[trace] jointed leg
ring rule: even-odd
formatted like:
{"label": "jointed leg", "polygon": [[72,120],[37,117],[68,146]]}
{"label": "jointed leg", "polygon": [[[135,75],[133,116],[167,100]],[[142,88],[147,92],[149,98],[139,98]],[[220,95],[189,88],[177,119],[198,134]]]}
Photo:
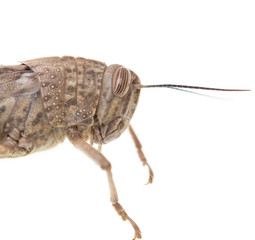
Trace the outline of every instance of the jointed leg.
{"label": "jointed leg", "polygon": [[11,143],[7,141],[2,144],[0,144],[0,158],[7,158],[18,157],[23,156],[27,154],[27,151],[23,148],[19,148],[21,147],[16,146],[16,144],[9,144]]}
{"label": "jointed leg", "polygon": [[148,184],[153,182],[154,176],[153,172],[145,157],[143,152],[142,151],[142,146],[133,129],[130,124],[129,126],[129,130],[133,139],[134,142],[137,149],[138,154],[141,161],[142,161],[143,165],[147,165],[149,169],[149,179],[147,183]]}
{"label": "jointed leg", "polygon": [[72,144],[77,148],[83,152],[89,157],[97,163],[102,169],[106,171],[108,179],[108,181],[110,189],[110,193],[111,201],[113,206],[117,212],[122,218],[124,220],[128,220],[131,224],[133,227],[135,231],[135,235],[134,239],[139,238],[141,238],[141,232],[139,228],[135,222],[129,217],[121,205],[119,204],[118,199],[117,191],[113,180],[110,162],[97,150],[95,149],[83,139],[81,135],[73,128],[68,130],[68,137]]}
{"label": "jointed leg", "polygon": [[[17,128],[9,126],[9,124],[7,124],[6,131],[6,135],[5,139],[0,145],[0,158],[7,158],[24,156],[31,152],[33,148],[33,142],[24,135],[24,133],[20,132]],[[10,129],[7,128],[10,127]]]}

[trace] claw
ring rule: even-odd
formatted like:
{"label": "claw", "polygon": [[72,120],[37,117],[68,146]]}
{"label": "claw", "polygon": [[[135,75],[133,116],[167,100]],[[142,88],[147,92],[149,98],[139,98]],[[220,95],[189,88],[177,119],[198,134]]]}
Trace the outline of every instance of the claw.
{"label": "claw", "polygon": [[137,239],[135,238],[141,239],[142,237],[141,232],[138,226],[127,214],[121,205],[117,202],[117,203],[112,204],[115,209],[120,216],[121,216],[124,221],[127,220],[129,221],[133,228],[135,232],[135,236],[133,240]]}
{"label": "claw", "polygon": [[147,165],[149,169],[149,179],[147,183],[145,184],[147,185],[153,183],[154,178],[154,174],[149,164],[147,162],[143,165]]}
{"label": "claw", "polygon": [[134,238],[132,239],[135,240],[136,238],[141,239],[142,238],[141,233],[136,233]]}
{"label": "claw", "polygon": [[141,149],[138,149],[138,153],[139,157],[143,164],[144,167],[145,165],[148,166],[149,172],[149,179],[147,183],[146,182],[146,186],[147,184],[151,184],[152,183],[154,178],[154,174],[144,155]]}

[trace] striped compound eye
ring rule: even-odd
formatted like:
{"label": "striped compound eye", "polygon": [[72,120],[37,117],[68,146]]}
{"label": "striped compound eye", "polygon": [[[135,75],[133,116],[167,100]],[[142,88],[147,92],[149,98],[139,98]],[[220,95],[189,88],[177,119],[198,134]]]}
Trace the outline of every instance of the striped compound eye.
{"label": "striped compound eye", "polygon": [[129,70],[123,67],[119,67],[115,72],[113,75],[112,82],[112,90],[114,95],[118,97],[124,97],[127,92],[128,92],[131,81],[131,74]]}

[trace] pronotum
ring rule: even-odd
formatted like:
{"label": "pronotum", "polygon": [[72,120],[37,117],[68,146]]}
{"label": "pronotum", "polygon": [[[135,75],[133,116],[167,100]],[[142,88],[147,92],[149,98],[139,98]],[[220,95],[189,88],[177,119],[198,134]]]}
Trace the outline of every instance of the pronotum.
{"label": "pronotum", "polygon": [[[117,138],[128,128],[134,141],[140,160],[149,168],[149,178],[148,183],[152,183],[154,175],[142,151],[142,146],[129,122],[133,115],[137,105],[141,89],[152,87],[187,88],[226,91],[245,91],[247,90],[224,89],[177,85],[168,84],[164,85],[142,85],[138,76],[132,71],[120,65],[115,64],[108,66],[101,62],[88,59],[65,56],[61,58],[57,57],[41,58],[22,62],[22,64],[13,66],[0,66],[0,158],[17,157],[24,156],[33,152],[50,148],[61,142],[67,137],[74,146],[79,149],[98,164],[107,174],[110,191],[110,198],[113,206],[123,220],[128,220],[136,232],[134,238],[141,238],[141,232],[138,226],[128,215],[118,201],[117,191],[112,177],[111,164],[101,152],[101,146]],[[93,147],[94,143],[98,144],[98,150]]]}

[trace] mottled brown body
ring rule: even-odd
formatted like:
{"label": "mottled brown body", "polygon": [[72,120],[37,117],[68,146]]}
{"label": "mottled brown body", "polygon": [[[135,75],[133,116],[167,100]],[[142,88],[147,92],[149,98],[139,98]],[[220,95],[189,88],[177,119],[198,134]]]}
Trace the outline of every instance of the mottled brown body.
{"label": "mottled brown body", "polygon": [[[12,155],[15,157],[24,155],[34,151],[46,149],[54,146],[58,143],[63,141],[66,135],[66,128],[82,122],[83,128],[86,129],[93,124],[93,119],[99,99],[100,88],[104,70],[106,65],[100,62],[81,58],[65,57],[61,58],[56,57],[52,58],[46,58],[27,61],[22,65],[1,67],[0,72],[0,142],[8,141],[9,145],[15,145],[15,141],[18,147],[25,148]],[[25,78],[27,76],[27,80],[20,81]],[[15,131],[15,137],[11,132]],[[11,157],[4,155],[1,157]]]}
{"label": "mottled brown body", "polygon": [[[107,81],[103,82],[104,74],[109,75],[112,71],[117,69],[121,65],[113,65],[108,68],[104,63],[90,59],[67,57],[51,57],[25,61],[21,65],[13,66],[4,66],[0,68],[0,143],[8,143],[7,145],[14,147],[13,154],[8,153],[0,155],[0,157],[13,157],[22,156],[32,152],[49,148],[64,140],[68,128],[76,126],[85,138],[91,137],[96,143],[107,143],[102,140],[108,136],[108,141],[119,136],[123,131],[116,132],[115,137],[111,136],[107,130],[116,127],[116,123],[121,124],[122,130],[126,128],[128,123],[134,112],[138,99],[140,90],[137,90],[137,98],[131,98],[132,92],[131,89],[127,94],[125,104],[122,103],[123,99],[118,99],[111,94],[111,86]],[[101,85],[104,84],[103,98],[99,99],[101,92]],[[114,116],[120,111],[120,116]],[[94,132],[94,136],[88,136]]]}

